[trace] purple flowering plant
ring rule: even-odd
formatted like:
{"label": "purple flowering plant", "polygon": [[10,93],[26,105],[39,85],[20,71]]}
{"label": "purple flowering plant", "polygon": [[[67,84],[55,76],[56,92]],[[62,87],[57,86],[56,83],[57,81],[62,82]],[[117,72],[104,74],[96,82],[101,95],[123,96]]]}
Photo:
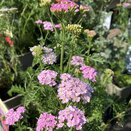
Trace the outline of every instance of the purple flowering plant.
{"label": "purple flowering plant", "polygon": [[[15,109],[13,108],[9,110],[3,119],[5,124],[17,131],[74,131],[78,130],[83,131],[100,131],[105,129],[107,125],[103,123],[102,117],[103,111],[108,104],[114,104],[115,99],[111,99],[105,90],[109,84],[113,88],[112,82],[116,79],[112,70],[104,68],[110,67],[113,68],[118,68],[118,61],[115,57],[112,51],[114,50],[116,55],[120,52],[115,48],[108,51],[109,47],[114,47],[113,44],[114,40],[107,40],[105,37],[111,32],[104,31],[99,22],[101,13],[98,9],[103,9],[105,11],[109,3],[109,0],[98,1],[94,0],[21,0],[14,4],[19,6],[18,13],[21,17],[18,21],[14,20],[14,25],[16,24],[19,28],[16,29],[16,37],[14,36],[11,40],[7,35],[6,39],[6,43],[2,43],[0,44],[1,50],[0,55],[7,59],[7,63],[1,63],[1,57],[0,60],[0,67],[6,65],[11,69],[9,75],[8,72],[2,69],[0,77],[0,82],[2,76],[9,76],[13,81],[13,85],[8,93],[13,95],[17,93],[22,95],[22,106]],[[15,64],[10,64],[7,55],[9,50],[3,50],[4,46],[2,45],[7,45],[10,50],[14,48],[12,40],[17,41],[20,51],[23,50],[29,50],[33,57],[32,66],[26,70],[18,73],[13,69],[17,64],[15,56],[9,58]],[[122,29],[126,30],[125,25],[127,25],[127,16],[131,14],[127,11],[130,11],[130,3],[123,3],[117,6],[119,13],[116,18],[112,22],[115,20],[116,25],[122,25]],[[118,108],[119,111],[121,107],[115,103],[114,107]],[[3,33],[0,33],[0,38],[1,42]],[[124,38],[120,36],[120,42]],[[123,77],[120,73],[122,81],[124,81]],[[105,64],[103,58],[107,59]],[[16,84],[16,77],[19,81]],[[24,44],[21,50],[21,44]],[[122,105],[124,109],[126,104]],[[116,114],[119,114],[116,108]],[[7,80],[5,83],[9,85]],[[9,2],[3,0],[2,2]],[[16,73],[15,77],[12,75]],[[87,2],[91,3],[86,5]],[[112,34],[115,34],[114,30]],[[116,56],[118,57],[122,59],[122,57]],[[121,67],[124,64],[120,64]],[[19,74],[21,79],[19,80]],[[12,0],[12,2],[17,0]]]}
{"label": "purple flowering plant", "polygon": [[[91,59],[92,55],[92,51],[91,53],[94,37],[96,33],[91,30],[85,31],[84,27],[82,27],[82,20],[84,16],[75,21],[72,20],[74,15],[83,15],[83,13],[87,13],[87,11],[83,11],[85,8],[80,9],[78,4],[70,0],[61,0],[60,2],[52,3],[50,7],[48,5],[51,15],[50,13],[49,19],[40,19],[33,22],[39,28],[40,32],[40,39],[38,39],[39,44],[29,48],[33,56],[33,60],[32,67],[30,67],[23,73],[24,77],[24,84],[21,86],[14,86],[10,92],[16,92],[23,95],[23,105],[27,110],[26,114],[27,116],[23,118],[21,117],[23,121],[22,125],[26,125],[22,128],[26,129],[30,129],[38,131],[49,130],[49,131],[58,130],[66,131],[69,130],[71,131],[76,130],[84,130],[89,121],[88,120],[89,113],[88,112],[89,103],[93,102],[92,101],[93,93],[95,92],[94,88],[97,84],[98,75],[98,71],[96,68],[96,60],[95,62]],[[72,13],[69,20],[66,17],[66,15]],[[17,122],[16,120],[12,122]],[[11,125],[10,123],[6,124]]]}

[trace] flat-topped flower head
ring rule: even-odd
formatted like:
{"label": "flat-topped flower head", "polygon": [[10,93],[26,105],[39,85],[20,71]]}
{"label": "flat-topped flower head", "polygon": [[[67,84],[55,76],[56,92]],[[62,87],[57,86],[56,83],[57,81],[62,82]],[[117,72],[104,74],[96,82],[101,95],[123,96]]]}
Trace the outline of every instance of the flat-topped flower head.
{"label": "flat-topped flower head", "polygon": [[91,87],[87,84],[82,81],[78,78],[73,77],[69,74],[65,73],[60,76],[60,77],[62,81],[61,82],[58,87],[58,97],[61,101],[62,99],[62,103],[68,103],[69,101],[76,102],[80,102],[81,99],[82,101],[83,99],[84,103],[90,102],[91,94],[93,91]]}
{"label": "flat-topped flower head", "polygon": [[46,112],[42,113],[44,114],[41,114],[37,122],[37,124],[36,131],[45,131],[43,130],[49,131],[53,131],[53,130],[56,126],[57,123],[56,118],[56,117],[51,114],[50,114]]}
{"label": "flat-topped flower head", "polygon": [[52,53],[44,54],[42,57],[42,62],[45,64],[51,65],[55,63],[56,61],[57,56],[56,55],[54,52],[50,52]]}
{"label": "flat-topped flower head", "polygon": [[21,106],[16,109],[16,112],[13,108],[9,110],[5,116],[5,124],[10,125],[15,125],[15,123],[19,121],[19,120],[23,118],[22,114],[25,112],[25,107]]}
{"label": "flat-topped flower head", "polygon": [[56,58],[57,58],[56,54],[54,53],[52,48],[49,48],[44,46],[43,49],[44,53],[42,57],[42,62],[45,64],[51,65],[55,63],[56,62]]}
{"label": "flat-topped flower head", "polygon": [[96,34],[97,33],[93,30],[86,29],[85,31],[84,29],[84,33],[86,33],[88,37],[93,38]]}
{"label": "flat-topped flower head", "polygon": [[51,12],[58,12],[56,13],[61,12],[68,12],[72,10],[74,10],[75,11],[78,7],[78,5],[74,2],[70,0],[61,0],[57,3],[53,4],[51,4],[51,9],[50,7]]}
{"label": "flat-topped flower head", "polygon": [[69,24],[66,26],[66,30],[69,32],[73,34],[78,35],[80,34],[83,28],[81,25],[77,24]]}
{"label": "flat-topped flower head", "polygon": [[82,130],[82,127],[87,121],[83,111],[82,111],[76,107],[74,106],[71,106],[67,107],[63,110],[59,111],[58,119],[59,121],[57,127],[58,128],[62,128],[65,124],[70,128],[75,128],[77,130]]}
{"label": "flat-topped flower head", "polygon": [[57,83],[55,81],[56,78],[58,73],[52,70],[43,70],[38,76],[39,83],[43,85],[47,85],[51,86],[51,87],[56,85]]}

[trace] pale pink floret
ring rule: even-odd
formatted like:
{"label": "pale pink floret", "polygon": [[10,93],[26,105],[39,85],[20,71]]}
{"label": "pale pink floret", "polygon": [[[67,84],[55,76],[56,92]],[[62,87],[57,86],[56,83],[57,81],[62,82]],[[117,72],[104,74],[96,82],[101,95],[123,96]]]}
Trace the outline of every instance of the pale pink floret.
{"label": "pale pink floret", "polygon": [[61,24],[55,24],[55,28],[61,29]]}
{"label": "pale pink floret", "polygon": [[43,47],[44,54],[43,54],[42,58],[42,62],[45,64],[51,65],[55,63],[56,61],[57,56],[56,55],[53,51],[53,49],[47,47]]}
{"label": "pale pink floret", "polygon": [[84,65],[82,65],[80,69],[82,71],[83,77],[92,81],[93,82],[95,82],[96,81],[97,71],[92,67]]}
{"label": "pale pink floret", "polygon": [[79,56],[73,56],[71,61],[71,65],[78,66],[80,66],[84,64],[84,58]]}
{"label": "pale pink floret", "polygon": [[131,3],[128,3],[124,2],[123,5],[123,7],[128,8],[126,7],[131,7]]}
{"label": "pale pink floret", "polygon": [[52,53],[44,54],[42,57],[42,62],[45,64],[51,65],[55,63],[56,62],[56,58],[57,58],[55,53],[54,52],[50,52]]}
{"label": "pale pink floret", "polygon": [[37,24],[43,24],[43,21],[42,20],[38,20],[34,22]]}
{"label": "pale pink floret", "polygon": [[45,21],[43,23],[44,30],[48,30],[53,31],[53,24],[51,22]]}
{"label": "pale pink floret", "polygon": [[38,76],[39,83],[43,85],[47,85],[51,86],[51,87],[56,85],[57,83],[55,81],[56,78],[58,73],[54,71],[50,70],[43,70]]}

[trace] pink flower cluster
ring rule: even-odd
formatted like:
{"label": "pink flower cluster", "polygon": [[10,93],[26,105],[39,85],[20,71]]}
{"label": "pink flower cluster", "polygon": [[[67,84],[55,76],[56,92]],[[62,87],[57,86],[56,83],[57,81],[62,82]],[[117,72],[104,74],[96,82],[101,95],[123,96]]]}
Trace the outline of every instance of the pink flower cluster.
{"label": "pink flower cluster", "polygon": [[85,117],[83,112],[79,109],[74,106],[70,106],[68,107],[63,110],[59,111],[58,121],[59,120],[58,128],[62,128],[64,126],[65,122],[69,128],[73,128],[72,127],[76,129],[77,130],[81,130],[83,125],[87,122],[86,117]]}
{"label": "pink flower cluster", "polygon": [[44,55],[42,57],[42,61],[44,64],[48,64],[51,65],[56,62],[57,55],[56,57],[56,55],[51,48],[44,47],[43,49],[44,51]]}
{"label": "pink flower cluster", "polygon": [[50,8],[51,11],[54,12],[63,12],[61,11],[66,12],[70,12],[68,11],[75,9],[73,10],[78,10],[78,5],[74,2],[70,0],[62,0],[58,3],[52,4]]}
{"label": "pink flower cluster", "polygon": [[73,77],[69,74],[65,73],[63,74],[61,74],[61,80],[62,80],[58,87],[58,96],[60,100],[61,98],[62,102],[62,103],[66,103],[70,101],[77,102],[78,102],[82,99],[85,103],[90,101],[91,94],[93,91],[91,87],[87,84],[82,81],[78,78]]}
{"label": "pink flower cluster", "polygon": [[38,24],[43,25],[44,30],[47,30],[54,31],[54,27],[55,28],[61,29],[61,24],[54,24],[48,21],[37,20],[35,23]]}
{"label": "pink flower cluster", "polygon": [[123,8],[124,7],[126,8],[131,7],[131,3],[128,3],[124,2],[123,4]]}
{"label": "pink flower cluster", "polygon": [[79,56],[73,56],[71,62],[70,61],[71,65],[78,66],[80,66],[80,70],[82,71],[83,77],[92,81],[93,82],[97,81],[96,80],[97,72],[93,67],[87,66],[84,64],[84,58]]}
{"label": "pink flower cluster", "polygon": [[80,66],[84,64],[84,58],[79,56],[73,56],[71,61],[71,65],[78,66]]}
{"label": "pink flower cluster", "polygon": [[41,114],[37,122],[37,124],[36,131],[43,131],[44,129],[49,131],[53,131],[53,127],[54,129],[57,123],[56,118],[56,117],[52,115],[45,112],[46,113]]}
{"label": "pink flower cluster", "polygon": [[50,22],[47,21],[43,22],[43,24],[44,30],[48,30],[53,31],[53,24]]}
{"label": "pink flower cluster", "polygon": [[93,82],[95,82],[96,81],[97,71],[92,67],[84,65],[82,65],[80,69],[82,71],[83,77],[92,81]]}
{"label": "pink flower cluster", "polygon": [[19,121],[19,120],[23,118],[22,113],[26,112],[25,111],[25,109],[22,105],[20,108],[19,106],[16,110],[16,112],[14,109],[10,109],[7,113],[5,117],[5,124],[10,125],[15,125],[15,123]]}
{"label": "pink flower cluster", "polygon": [[47,85],[51,86],[51,87],[56,85],[57,83],[55,81],[56,78],[58,73],[52,70],[43,70],[38,76],[39,83],[43,85]]}

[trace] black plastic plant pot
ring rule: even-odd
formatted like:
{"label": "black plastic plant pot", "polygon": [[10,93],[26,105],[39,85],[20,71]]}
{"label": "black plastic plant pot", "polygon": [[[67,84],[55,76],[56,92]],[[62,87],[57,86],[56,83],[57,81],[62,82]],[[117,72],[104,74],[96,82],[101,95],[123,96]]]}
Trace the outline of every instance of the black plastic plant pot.
{"label": "black plastic plant pot", "polygon": [[5,124],[5,123],[4,119],[3,119],[5,115],[8,111],[8,110],[12,108],[16,108],[21,105],[22,96],[21,95],[17,95],[17,96],[11,98],[4,101],[3,102],[0,98],[0,131],[9,131],[9,126]]}
{"label": "black plastic plant pot", "polygon": [[126,87],[121,88],[112,83],[111,83],[107,85],[106,90],[109,95],[114,95],[121,99],[126,99],[130,97],[131,97],[131,85],[130,85]]}
{"label": "black plastic plant pot", "polygon": [[30,52],[28,52],[23,55],[19,57],[19,59],[21,63],[22,70],[26,70],[28,67],[32,66],[33,58],[32,53]]}

